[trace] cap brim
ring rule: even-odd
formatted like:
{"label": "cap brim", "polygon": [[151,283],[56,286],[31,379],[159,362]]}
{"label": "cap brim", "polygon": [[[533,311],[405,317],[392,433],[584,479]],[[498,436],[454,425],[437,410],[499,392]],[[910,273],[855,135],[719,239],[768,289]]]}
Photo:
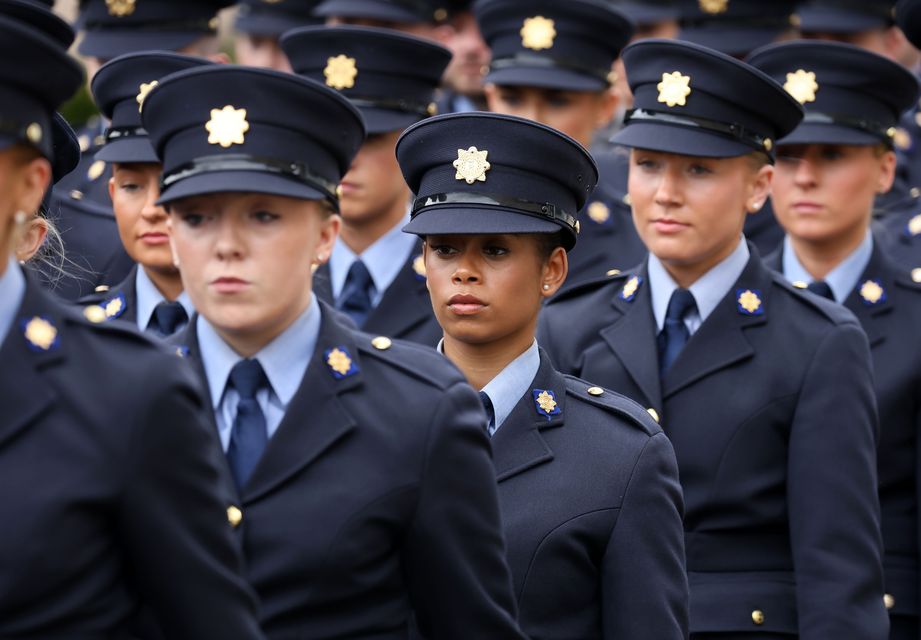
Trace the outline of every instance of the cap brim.
{"label": "cap brim", "polygon": [[575,243],[575,236],[561,225],[510,209],[495,207],[470,205],[466,206],[447,205],[428,208],[415,216],[407,225],[402,228],[403,232],[420,236],[439,235],[506,234],[548,234],[562,231],[571,242],[566,248],[570,249]]}
{"label": "cap brim", "polygon": [[517,86],[574,91],[599,91],[607,88],[608,84],[599,79],[566,69],[551,67],[516,67],[491,71],[485,77],[484,82],[502,86]]}
{"label": "cap brim", "polygon": [[888,21],[884,18],[828,7],[801,7],[797,12],[801,32],[808,33],[826,33],[849,34],[867,31],[887,25]]}
{"label": "cap brim", "polygon": [[160,162],[148,138],[143,137],[125,138],[108,142],[94,155],[95,159],[107,162],[130,163],[156,163]]}
{"label": "cap brim", "polygon": [[731,28],[727,29],[709,28],[691,28],[681,29],[679,37],[682,40],[710,48],[734,57],[742,57],[763,46],[773,43],[784,31],[772,28]]}
{"label": "cap brim", "polygon": [[364,118],[368,135],[387,133],[397,131],[401,131],[423,119],[421,115],[392,110],[376,108],[358,108]]}
{"label": "cap brim", "polygon": [[633,148],[700,157],[723,158],[738,157],[754,152],[754,148],[732,139],[703,131],[657,123],[636,122],[629,124],[611,138],[611,143]]}
{"label": "cap brim", "polygon": [[653,7],[637,3],[628,3],[616,5],[617,9],[626,15],[633,22],[638,25],[650,25],[667,21],[676,20],[680,17],[677,9],[659,8]]}
{"label": "cap brim", "polygon": [[157,204],[167,204],[185,198],[220,193],[259,193],[308,200],[322,200],[327,198],[326,194],[303,183],[285,177],[263,173],[247,171],[224,171],[195,175],[181,180],[164,189]]}
{"label": "cap brim", "polygon": [[787,136],[777,141],[777,146],[788,145],[821,144],[865,146],[873,146],[884,142],[880,137],[849,127],[833,124],[811,123],[803,123]]}
{"label": "cap brim", "polygon": [[299,27],[323,24],[323,18],[297,18],[293,16],[258,14],[252,14],[238,17],[235,23],[235,29],[239,32],[259,36],[279,36],[288,31]]}
{"label": "cap brim", "polygon": [[109,60],[124,54],[149,50],[179,51],[207,34],[203,32],[151,32],[123,30],[119,31],[86,31],[78,47],[78,52],[83,55]]}
{"label": "cap brim", "polygon": [[365,18],[393,22],[414,23],[425,22],[419,15],[394,5],[370,0],[328,0],[318,5],[313,12],[319,17]]}

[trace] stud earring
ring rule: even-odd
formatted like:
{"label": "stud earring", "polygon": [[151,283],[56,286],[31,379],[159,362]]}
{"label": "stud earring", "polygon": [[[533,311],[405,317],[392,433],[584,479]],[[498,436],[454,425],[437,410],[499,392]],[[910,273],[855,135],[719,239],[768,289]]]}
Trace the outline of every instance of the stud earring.
{"label": "stud earring", "polygon": [[546,283],[544,283],[542,287],[544,291],[549,291],[550,289],[550,285]]}
{"label": "stud earring", "polygon": [[27,220],[27,216],[26,212],[20,210],[15,213],[14,217],[14,221],[16,225],[20,226],[24,224]]}

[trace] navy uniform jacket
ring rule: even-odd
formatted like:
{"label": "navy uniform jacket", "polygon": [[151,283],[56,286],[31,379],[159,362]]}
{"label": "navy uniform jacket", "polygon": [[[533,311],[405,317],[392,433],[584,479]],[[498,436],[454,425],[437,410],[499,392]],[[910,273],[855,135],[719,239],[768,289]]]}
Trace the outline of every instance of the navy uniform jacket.
{"label": "navy uniform jacket", "polygon": [[[879,494],[882,517],[882,531],[885,551],[884,564],[887,598],[892,614],[917,617],[921,608],[921,578],[919,574],[919,450],[921,426],[921,343],[917,337],[921,322],[921,287],[887,258],[879,244],[875,242],[872,256],[856,288],[843,303],[859,320],[869,339],[874,368],[874,381],[880,418],[880,433],[878,453]],[[868,280],[880,284],[885,297],[875,304],[868,304],[859,292]],[[765,260],[769,267],[782,271],[782,253],[778,252]],[[918,627],[915,619],[914,638],[918,638]]]}
{"label": "navy uniform jacket", "polygon": [[[378,305],[369,315],[361,331],[410,341],[434,348],[443,336],[443,332],[435,318],[429,293],[426,284],[425,274],[420,245],[419,250],[413,252],[397,276],[384,293]],[[314,275],[314,290],[319,299],[330,305],[334,304],[328,264],[319,266]]]}
{"label": "navy uniform jacket", "polygon": [[654,638],[660,640],[687,638],[687,582],[684,560],[681,493],[672,445],[646,411],[633,402],[610,392],[595,396],[600,390],[581,380],[556,373],[543,351],[540,368],[531,387],[551,391],[557,403],[556,416],[541,415],[530,388],[492,438],[501,510],[522,630],[532,638],[599,640]]}
{"label": "navy uniform jacket", "polygon": [[124,280],[115,286],[110,288],[103,286],[98,291],[80,298],[77,303],[84,306],[89,305],[97,305],[102,307],[108,319],[118,319],[132,323],[136,328],[137,316],[137,304],[136,281],[138,265],[134,265]]}
{"label": "navy uniform jacket", "polygon": [[[550,303],[541,319],[540,340],[558,368],[628,396],[657,411],[676,452],[685,501],[686,548],[690,590],[690,628],[692,633],[729,632],[735,639],[752,633],[797,634],[803,640],[885,640],[888,630],[883,584],[876,465],[877,414],[867,339],[853,315],[839,306],[799,291],[765,267],[752,246],[752,256],[739,280],[693,335],[660,385],[655,326],[645,264],[634,272],[592,283]],[[751,314],[738,302],[741,290],[755,293],[761,302]]]}
{"label": "navy uniform jacket", "polygon": [[910,270],[921,266],[921,191],[917,191],[902,200],[880,215],[878,219],[873,222],[874,238],[885,246],[887,255],[891,261],[903,269]]}
{"label": "navy uniform jacket", "polygon": [[129,638],[133,618],[141,602],[151,606],[168,638],[260,638],[254,598],[241,575],[241,560],[226,513],[230,497],[221,481],[222,455],[196,380],[171,357],[134,332],[112,325],[92,325],[77,311],[57,301],[28,276],[27,289],[19,315],[25,323],[37,317],[50,324],[33,335],[49,338],[48,326],[54,327],[56,341],[47,351],[28,341],[22,323],[16,321],[0,347],[0,556],[0,636],[23,638]]}
{"label": "navy uniform jacket", "polygon": [[[407,639],[413,612],[424,638],[512,640],[523,637],[518,630],[483,411],[478,398],[457,370],[433,350],[399,341],[384,349],[372,347],[372,337],[340,326],[333,310],[324,304],[316,351],[299,388],[238,501],[244,517],[239,529],[250,581],[260,597],[263,628],[269,638],[324,638]],[[204,377],[194,318],[187,328],[171,338]],[[325,354],[337,348],[352,359],[348,374],[334,374]]]}

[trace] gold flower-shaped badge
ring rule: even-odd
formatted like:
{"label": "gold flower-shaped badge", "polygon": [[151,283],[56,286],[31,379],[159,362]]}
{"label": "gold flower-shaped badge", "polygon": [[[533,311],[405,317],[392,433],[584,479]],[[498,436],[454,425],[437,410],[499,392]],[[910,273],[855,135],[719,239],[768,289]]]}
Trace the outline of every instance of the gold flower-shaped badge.
{"label": "gold flower-shaped badge", "polygon": [[109,14],[116,17],[124,17],[133,14],[136,8],[137,0],[106,0],[106,6]]}
{"label": "gold flower-shaped badge", "polygon": [[149,93],[154,87],[158,85],[158,80],[154,80],[149,83],[142,83],[139,87],[139,91],[136,97],[136,100],[139,106],[138,108],[139,112],[142,111],[144,101]]}
{"label": "gold flower-shaped badge", "polygon": [[550,414],[556,409],[557,403],[553,397],[546,391],[544,391],[538,395],[537,400],[538,405],[545,413]]}
{"label": "gold flower-shaped badge", "polygon": [[681,74],[678,70],[671,73],[663,73],[661,82],[657,86],[659,93],[658,98],[658,102],[665,103],[668,107],[681,106],[686,106],[686,99],[692,92],[690,85],[691,78]]}
{"label": "gold flower-shaped badge", "polygon": [[595,201],[590,204],[587,210],[588,215],[591,220],[599,224],[607,222],[610,217],[610,210],[605,204],[599,201]]}
{"label": "gold flower-shaped badge", "polygon": [[487,160],[488,150],[479,151],[476,146],[471,146],[466,150],[458,149],[458,157],[452,164],[456,171],[455,179],[460,180],[465,180],[468,184],[472,184],[477,181],[486,181],[486,172],[491,168],[491,164]]}
{"label": "gold flower-shaped badge", "polygon": [[729,0],[699,0],[699,5],[702,12],[715,15],[726,12],[728,10]]}
{"label": "gold flower-shaped badge", "polygon": [[745,290],[740,295],[738,299],[739,307],[749,314],[755,314],[760,308],[762,304],[759,296],[754,292],[750,290]]}
{"label": "gold flower-shaped badge", "polygon": [[864,301],[870,304],[877,304],[884,298],[885,292],[882,286],[877,281],[869,280],[862,284],[859,292]]}
{"label": "gold flower-shaped badge", "polygon": [[800,69],[793,73],[787,73],[784,88],[789,94],[801,104],[805,104],[816,100],[816,93],[819,89],[819,85],[816,80],[816,74],[813,72],[808,72],[802,69]]}
{"label": "gold flower-shaped badge", "polygon": [[33,317],[25,326],[24,334],[27,341],[35,347],[44,351],[48,351],[54,344],[57,337],[57,330],[49,321],[39,317]]}
{"label": "gold flower-shaped badge", "polygon": [[246,119],[247,113],[246,109],[237,109],[229,104],[221,109],[212,109],[210,113],[211,119],[206,123],[205,127],[209,134],[208,143],[219,145],[224,148],[229,148],[233,144],[244,144],[244,134],[249,130],[250,126]]}
{"label": "gold flower-shaped badge", "polygon": [[341,54],[336,56],[328,58],[327,65],[324,70],[324,74],[326,85],[338,90],[347,89],[354,87],[358,72],[355,58],[349,57]]}
{"label": "gold flower-shaped badge", "polygon": [[552,48],[557,34],[554,20],[540,16],[534,16],[524,20],[520,33],[522,40],[522,46],[535,51]]}
{"label": "gold flower-shaped badge", "polygon": [[327,358],[327,364],[333,371],[343,376],[349,373],[352,367],[352,362],[348,355],[339,349],[337,348],[330,352]]}

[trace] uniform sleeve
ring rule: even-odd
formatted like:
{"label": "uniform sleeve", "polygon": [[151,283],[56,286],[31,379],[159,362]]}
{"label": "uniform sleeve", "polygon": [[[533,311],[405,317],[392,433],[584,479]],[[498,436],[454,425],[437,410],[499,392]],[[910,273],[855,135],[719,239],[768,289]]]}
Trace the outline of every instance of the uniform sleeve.
{"label": "uniform sleeve", "polygon": [[823,339],[806,374],[791,429],[789,446],[788,493],[790,532],[796,580],[800,639],[805,640],[885,640],[888,635],[888,618],[883,603],[882,546],[876,470],[876,449],[878,422],[867,339],[856,323],[838,327]]}
{"label": "uniform sleeve", "polygon": [[167,638],[197,640],[204,638],[239,639],[261,638],[254,596],[242,576],[242,559],[226,516],[227,502],[219,478],[220,448],[215,434],[206,417],[200,395],[179,375],[185,372],[171,370],[148,372],[149,379],[158,381],[145,390],[146,406],[142,407],[142,423],[135,432],[126,464],[126,487],[120,510],[120,526],[128,563],[144,604],[149,606]]}
{"label": "uniform sleeve", "polygon": [[458,383],[447,392],[436,409],[429,433],[418,506],[404,545],[405,572],[418,626],[424,637],[446,640],[513,640],[524,637],[517,626],[511,575],[507,565],[498,503],[495,473],[485,429],[485,417],[475,392],[468,385]]}
{"label": "uniform sleeve", "polygon": [[671,443],[664,434],[660,433],[650,438],[638,459],[626,490],[617,521],[607,546],[602,568],[603,636],[604,640],[618,640],[624,638],[654,638],[658,640],[685,639],[688,633],[688,587],[685,560],[682,493],[678,479],[677,463]]}

